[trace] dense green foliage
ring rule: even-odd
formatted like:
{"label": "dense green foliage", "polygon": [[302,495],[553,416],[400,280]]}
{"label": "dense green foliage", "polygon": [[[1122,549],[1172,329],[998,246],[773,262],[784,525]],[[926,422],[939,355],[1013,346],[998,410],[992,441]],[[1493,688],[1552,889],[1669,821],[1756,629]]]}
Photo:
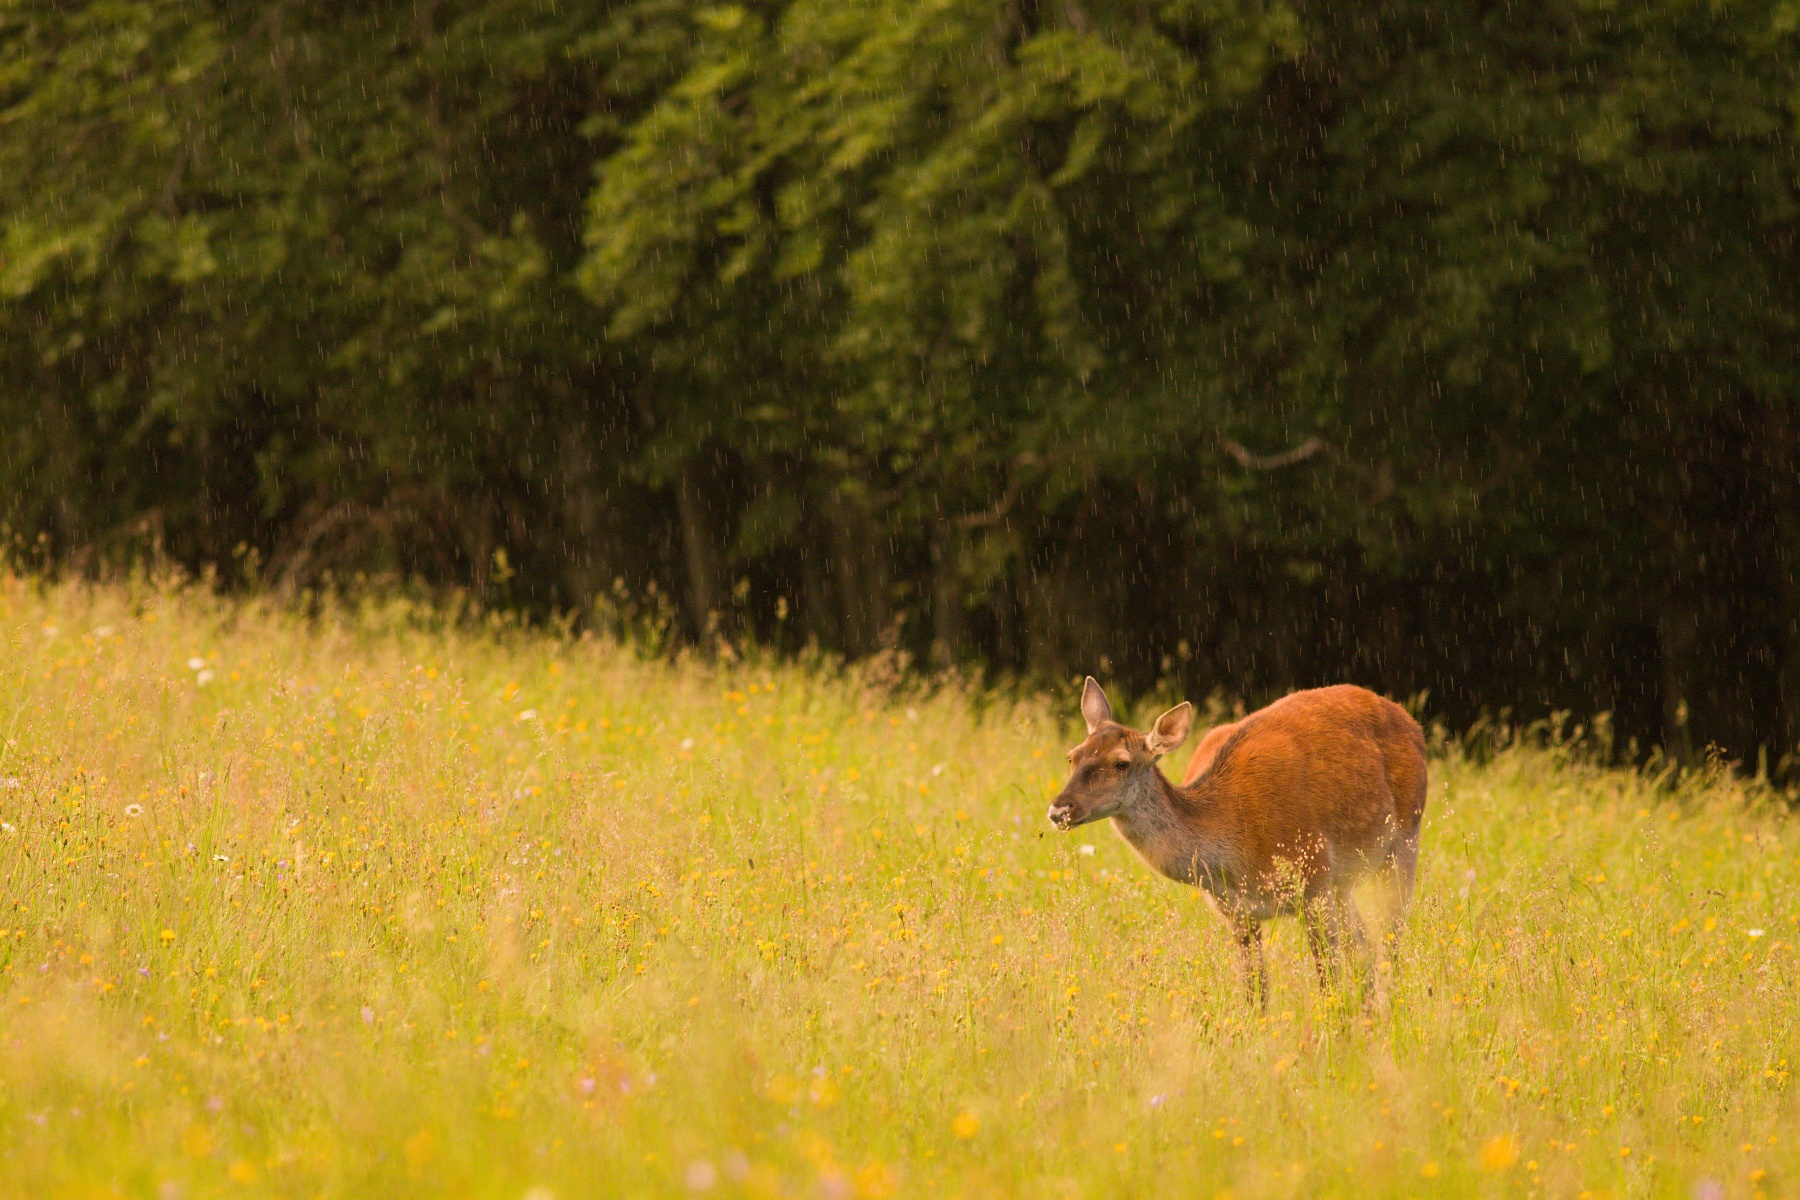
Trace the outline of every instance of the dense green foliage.
{"label": "dense green foliage", "polygon": [[1487,708],[1613,710],[1618,730],[1687,757],[1709,742],[1777,764],[1800,740],[1800,450],[1794,4],[1654,0],[1638,5],[1271,4],[1262,0],[782,0],[722,7],[663,0],[486,0],[311,5],[11,0],[0,13],[0,513],[28,556],[98,566],[148,553],[299,587],[370,571],[469,587],[483,604],[589,612],[596,596],[666,605],[678,632],[1057,674],[1091,669],[1131,684],[1253,695],[1345,677],[1430,702],[1455,722]]}

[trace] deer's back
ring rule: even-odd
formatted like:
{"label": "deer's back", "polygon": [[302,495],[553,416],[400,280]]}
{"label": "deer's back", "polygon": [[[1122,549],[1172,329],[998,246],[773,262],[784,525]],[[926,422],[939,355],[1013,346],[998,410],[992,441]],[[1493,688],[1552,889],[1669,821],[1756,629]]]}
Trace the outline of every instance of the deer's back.
{"label": "deer's back", "polygon": [[[1232,846],[1243,870],[1252,876],[1267,872],[1277,859],[1300,862],[1304,874],[1357,872],[1383,861],[1400,839],[1415,834],[1424,809],[1426,776],[1424,742],[1419,726],[1401,707],[1360,687],[1342,685],[1294,693],[1207,738],[1224,733],[1197,774],[1190,766],[1190,788],[1198,810]],[[1197,761],[1208,747],[1205,739],[1194,755]]]}
{"label": "deer's back", "polygon": [[1218,726],[1211,730],[1198,742],[1181,781],[1184,787],[1191,784],[1207,769],[1211,766],[1219,750],[1243,722],[1239,721]]}

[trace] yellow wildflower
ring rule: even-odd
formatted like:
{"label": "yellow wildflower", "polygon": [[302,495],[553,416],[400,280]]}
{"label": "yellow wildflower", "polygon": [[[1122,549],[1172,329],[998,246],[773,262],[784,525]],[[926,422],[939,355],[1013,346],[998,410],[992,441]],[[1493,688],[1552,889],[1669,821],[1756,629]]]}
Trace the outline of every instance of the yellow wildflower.
{"label": "yellow wildflower", "polygon": [[1479,1162],[1482,1169],[1488,1172],[1499,1172],[1511,1167],[1519,1158],[1519,1149],[1517,1137],[1509,1134],[1491,1138],[1482,1146],[1479,1157]]}

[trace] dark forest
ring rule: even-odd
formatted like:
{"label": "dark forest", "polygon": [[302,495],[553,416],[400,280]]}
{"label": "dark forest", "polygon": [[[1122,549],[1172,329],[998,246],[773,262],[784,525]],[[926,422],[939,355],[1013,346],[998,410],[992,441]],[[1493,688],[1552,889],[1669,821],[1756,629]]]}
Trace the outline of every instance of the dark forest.
{"label": "dark forest", "polygon": [[664,0],[78,4],[25,0],[0,10],[0,522],[24,568],[101,575],[160,560],[232,588],[457,588],[484,608],[662,628],[674,642],[823,650],[1049,683],[1092,672],[1124,688],[1257,699],[1342,680],[1409,697],[1455,728],[1488,714],[1611,713],[1618,751],[1694,761],[1714,747],[1749,770],[1794,771],[1800,738],[1800,158],[1800,21],[1790,3],[1484,4],[1058,0],[809,0],[713,6]]}

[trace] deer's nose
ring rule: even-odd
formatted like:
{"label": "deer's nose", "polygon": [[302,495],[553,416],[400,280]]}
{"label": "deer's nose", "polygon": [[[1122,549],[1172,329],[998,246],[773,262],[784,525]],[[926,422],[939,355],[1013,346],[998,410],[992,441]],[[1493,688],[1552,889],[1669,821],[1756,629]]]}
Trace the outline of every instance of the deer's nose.
{"label": "deer's nose", "polygon": [[1048,810],[1047,817],[1050,822],[1059,828],[1066,829],[1073,810],[1070,806],[1053,804]]}

